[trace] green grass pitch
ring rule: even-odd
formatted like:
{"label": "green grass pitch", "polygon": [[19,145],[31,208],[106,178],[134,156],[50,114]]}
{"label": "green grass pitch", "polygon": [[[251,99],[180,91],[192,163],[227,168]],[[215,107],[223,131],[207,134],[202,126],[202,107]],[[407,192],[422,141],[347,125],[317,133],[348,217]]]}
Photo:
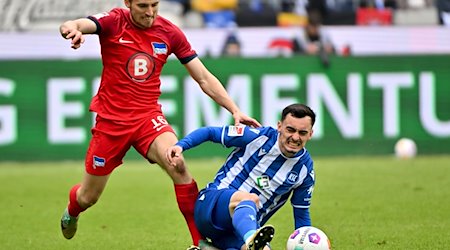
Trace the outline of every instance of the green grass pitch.
{"label": "green grass pitch", "polygon": [[[67,201],[68,191],[72,185],[80,181],[84,170],[81,162],[15,163],[0,163],[0,249],[31,249],[35,250],[86,249],[112,250],[119,249],[151,249],[184,250],[191,242],[185,222],[176,204],[172,183],[167,175],[157,166],[143,161],[127,161],[111,175],[110,181],[99,202],[80,216],[78,234],[71,240],[64,240],[59,228],[59,220]],[[380,157],[315,158],[316,183],[311,210],[313,225],[320,228],[328,234],[334,250],[390,249],[394,250],[413,249],[450,249],[450,156],[424,156],[409,160],[398,160],[392,156]],[[288,236],[293,231],[292,208],[287,203],[269,222],[275,226],[276,232],[272,249],[283,250]],[[188,159],[188,165],[201,188],[213,177],[224,159],[197,160]]]}

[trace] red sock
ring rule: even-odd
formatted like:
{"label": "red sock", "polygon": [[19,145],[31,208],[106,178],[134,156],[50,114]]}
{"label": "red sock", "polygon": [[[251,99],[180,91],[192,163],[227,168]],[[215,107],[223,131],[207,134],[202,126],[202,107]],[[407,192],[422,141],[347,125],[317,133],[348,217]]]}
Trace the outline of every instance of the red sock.
{"label": "red sock", "polygon": [[79,188],[82,185],[78,184],[74,186],[73,186],[69,193],[69,198],[68,211],[69,215],[74,216],[72,217],[77,217],[82,211],[86,210],[86,208],[82,208],[79,204],[77,200],[77,196],[76,193]]}
{"label": "red sock", "polygon": [[205,238],[200,234],[195,224],[194,217],[194,211],[195,203],[198,193],[198,189],[197,184],[194,179],[190,184],[174,184],[177,201],[179,208],[185,219],[187,223],[194,245],[198,246],[200,240]]}

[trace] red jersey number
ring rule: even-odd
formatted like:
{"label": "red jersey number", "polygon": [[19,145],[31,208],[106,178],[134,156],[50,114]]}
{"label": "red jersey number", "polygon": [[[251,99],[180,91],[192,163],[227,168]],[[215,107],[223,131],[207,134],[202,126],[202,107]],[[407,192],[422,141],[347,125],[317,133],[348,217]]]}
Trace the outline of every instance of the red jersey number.
{"label": "red jersey number", "polygon": [[153,128],[157,131],[159,131],[163,128],[169,125],[168,124],[168,123],[166,119],[162,116],[157,116],[157,117],[155,120],[154,118],[151,120],[153,124]]}

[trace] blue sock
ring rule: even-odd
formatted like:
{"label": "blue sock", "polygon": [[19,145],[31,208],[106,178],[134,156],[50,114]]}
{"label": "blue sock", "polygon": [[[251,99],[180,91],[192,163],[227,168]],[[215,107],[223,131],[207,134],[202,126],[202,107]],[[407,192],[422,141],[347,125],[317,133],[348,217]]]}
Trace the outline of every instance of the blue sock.
{"label": "blue sock", "polygon": [[257,212],[256,205],[253,201],[247,200],[243,200],[245,201],[240,202],[235,209],[234,214],[232,220],[233,226],[236,231],[242,238],[245,242],[255,232],[258,227],[258,222],[255,220],[257,219],[256,214]]}

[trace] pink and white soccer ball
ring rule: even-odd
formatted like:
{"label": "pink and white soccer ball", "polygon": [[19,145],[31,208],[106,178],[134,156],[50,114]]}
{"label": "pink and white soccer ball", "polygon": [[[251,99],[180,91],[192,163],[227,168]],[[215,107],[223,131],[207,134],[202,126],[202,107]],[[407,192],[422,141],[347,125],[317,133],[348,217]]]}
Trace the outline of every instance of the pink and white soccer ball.
{"label": "pink and white soccer ball", "polygon": [[315,227],[309,226],[304,226],[306,227],[301,227],[295,230],[290,236],[287,241],[287,246],[286,250],[331,250],[331,245],[329,239],[325,233],[321,230]]}

